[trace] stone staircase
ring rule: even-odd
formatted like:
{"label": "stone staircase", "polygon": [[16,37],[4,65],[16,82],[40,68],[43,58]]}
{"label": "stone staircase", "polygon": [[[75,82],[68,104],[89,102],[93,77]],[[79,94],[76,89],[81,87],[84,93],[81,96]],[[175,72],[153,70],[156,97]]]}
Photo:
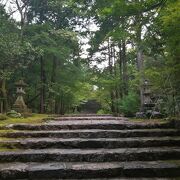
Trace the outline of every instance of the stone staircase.
{"label": "stone staircase", "polygon": [[0,152],[0,180],[21,179],[46,179],[50,180],[65,179],[145,179],[178,179],[180,176],[180,131],[174,128],[173,123],[139,123],[131,122],[125,118],[120,118],[109,116],[102,116],[83,115],[79,116],[56,117],[46,123],[33,125],[23,124],[10,125],[5,128],[14,131],[4,132],[0,133],[1,138],[0,143],[0,147],[5,150]]}

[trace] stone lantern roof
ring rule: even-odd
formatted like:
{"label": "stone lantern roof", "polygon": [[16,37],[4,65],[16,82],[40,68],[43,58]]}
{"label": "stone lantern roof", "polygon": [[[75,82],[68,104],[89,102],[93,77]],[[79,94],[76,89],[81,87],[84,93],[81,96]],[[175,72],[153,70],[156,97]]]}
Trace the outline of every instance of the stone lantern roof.
{"label": "stone lantern roof", "polygon": [[22,80],[17,81],[15,84],[17,87],[27,87],[27,84]]}

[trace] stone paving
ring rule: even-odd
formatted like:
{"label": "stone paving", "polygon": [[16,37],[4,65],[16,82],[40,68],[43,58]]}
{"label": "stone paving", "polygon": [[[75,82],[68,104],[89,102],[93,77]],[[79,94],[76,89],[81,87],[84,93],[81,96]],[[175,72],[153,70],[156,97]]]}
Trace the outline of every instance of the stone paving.
{"label": "stone paving", "polygon": [[173,123],[151,123],[153,122],[141,123],[131,122],[127,119],[122,117],[102,116],[83,115],[79,116],[56,117],[46,123],[33,125],[23,124],[10,125],[5,128],[16,131],[4,133],[0,133],[0,146],[6,150],[0,152],[0,179],[4,180],[17,179],[46,179],[50,180],[65,179],[132,179],[178,179],[180,176],[180,131],[174,128]]}

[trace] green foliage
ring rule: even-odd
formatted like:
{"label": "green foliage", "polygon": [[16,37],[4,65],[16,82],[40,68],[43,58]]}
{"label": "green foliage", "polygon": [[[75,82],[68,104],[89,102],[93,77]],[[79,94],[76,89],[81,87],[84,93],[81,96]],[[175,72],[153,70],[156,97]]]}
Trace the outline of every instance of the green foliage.
{"label": "green foliage", "polygon": [[[179,10],[180,4],[178,0],[169,1],[159,0],[128,1],[120,0],[99,0],[89,1],[83,0],[79,1],[75,0],[30,0],[24,4],[27,8],[27,14],[26,21],[22,23],[17,22],[10,17],[6,11],[4,6],[0,5],[0,94],[3,98],[3,106],[8,103],[12,105],[15,99],[14,81],[23,78],[29,86],[26,90],[28,95],[25,98],[27,105],[37,113],[42,105],[47,113],[66,113],[71,112],[83,102],[89,99],[95,99],[102,104],[102,110],[98,113],[109,113],[114,110],[118,115],[122,112],[127,116],[132,116],[135,112],[139,110],[139,102],[140,96],[135,94],[142,88],[142,83],[143,79],[148,79],[152,84],[151,90],[154,96],[162,102],[159,106],[165,113],[173,115],[177,114],[180,106],[180,86],[180,64],[179,57],[180,47]],[[78,39],[83,39],[86,34],[90,40],[89,59],[85,60],[81,58],[81,45]],[[88,25],[93,22],[100,28],[95,32],[91,29],[89,33]],[[140,71],[139,64],[139,54],[143,55],[140,61],[144,62],[144,66]],[[105,64],[100,68],[90,66],[94,60],[96,66],[102,63]]]}
{"label": "green foliage", "polygon": [[163,28],[162,30],[164,34],[168,46],[169,52],[170,50],[171,55],[176,56],[178,56],[180,51],[180,35],[179,37],[180,28],[178,25],[178,24],[180,20],[180,2],[177,0],[173,1],[170,1],[162,12],[161,14],[162,28]]}
{"label": "green foliage", "polygon": [[112,111],[108,111],[104,109],[102,109],[98,111],[97,114],[99,115],[110,114],[111,112]]}
{"label": "green foliage", "polygon": [[7,120],[8,118],[6,115],[2,114],[0,114],[0,121]]}
{"label": "green foliage", "polygon": [[128,117],[130,117],[134,116],[136,112],[138,112],[140,104],[139,106],[139,99],[137,95],[138,94],[136,94],[132,92],[130,93],[121,100],[119,100],[120,109],[123,114]]}
{"label": "green foliage", "polygon": [[6,113],[7,116],[11,118],[19,118],[23,116],[19,113],[13,110],[11,110],[11,111]]}
{"label": "green foliage", "polygon": [[[0,127],[6,126],[10,124],[18,124],[23,123],[32,124],[36,124],[40,123],[45,122],[47,117],[48,117],[48,115],[42,114],[33,114],[33,116],[31,117],[25,118],[19,117],[21,118],[8,118],[8,119],[4,121],[0,121]],[[6,133],[8,131],[12,131],[10,130],[5,130],[4,132]]]}

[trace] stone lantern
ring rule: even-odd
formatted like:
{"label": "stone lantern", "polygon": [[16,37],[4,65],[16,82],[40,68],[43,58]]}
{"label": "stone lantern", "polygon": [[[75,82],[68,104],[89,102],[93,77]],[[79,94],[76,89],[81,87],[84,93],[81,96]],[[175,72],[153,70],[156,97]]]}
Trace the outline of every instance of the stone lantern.
{"label": "stone lantern", "polygon": [[23,95],[24,96],[26,94],[24,90],[25,86],[26,88],[27,86],[26,82],[25,84],[23,80],[19,80],[19,81],[15,83],[16,87],[17,98],[13,106],[13,110],[14,110],[20,113],[27,112],[28,110],[28,109],[24,101]]}
{"label": "stone lantern", "polygon": [[152,94],[150,90],[151,84],[147,81],[149,80],[145,80],[144,83],[144,90],[143,97],[144,103],[143,104],[143,108],[145,111],[150,110],[155,106],[155,105],[152,100],[151,98]]}
{"label": "stone lantern", "polygon": [[161,113],[156,111],[156,105],[152,99],[152,93],[150,89],[151,89],[151,85],[152,86],[148,80],[145,80],[143,86],[143,104],[141,109],[143,110],[141,112],[137,112],[136,115],[137,118],[152,118],[150,117],[157,118],[161,118],[162,116],[162,114]]}

